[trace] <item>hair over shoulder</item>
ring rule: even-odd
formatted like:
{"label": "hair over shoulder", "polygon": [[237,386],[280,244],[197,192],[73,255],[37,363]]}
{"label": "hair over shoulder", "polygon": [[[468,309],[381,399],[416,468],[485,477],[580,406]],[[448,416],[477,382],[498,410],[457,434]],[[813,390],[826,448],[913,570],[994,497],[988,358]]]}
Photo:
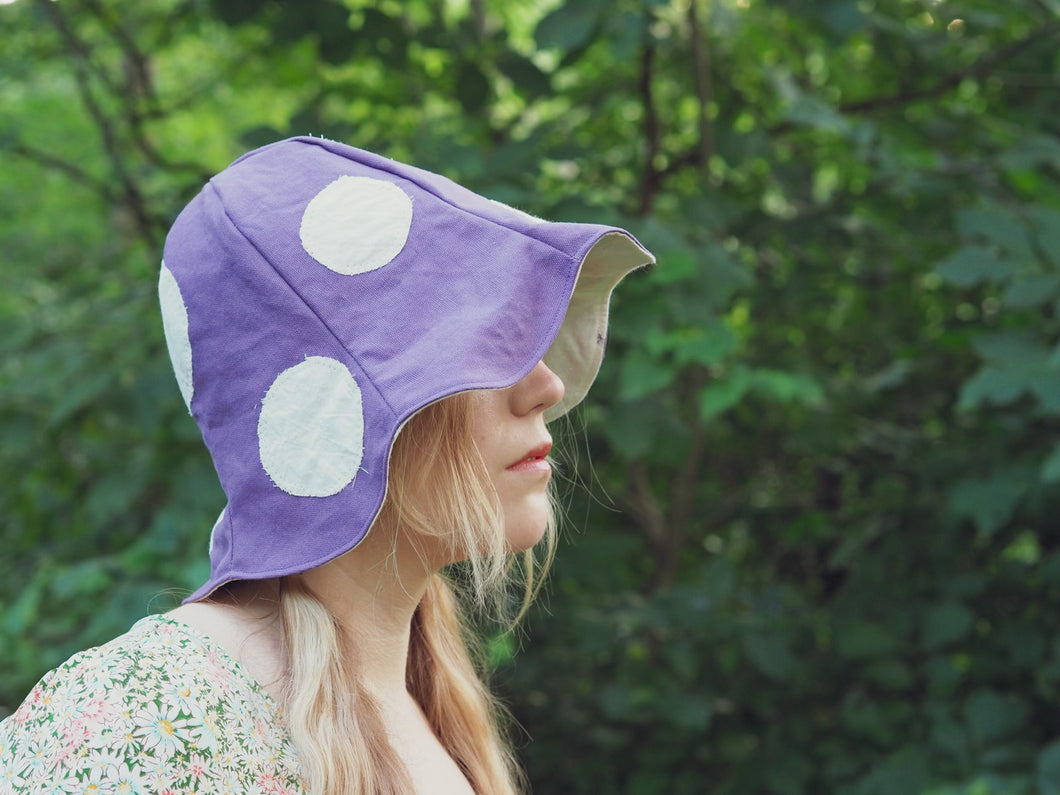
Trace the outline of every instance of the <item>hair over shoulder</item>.
{"label": "hair over shoulder", "polygon": [[[454,559],[465,558],[458,588],[445,573],[435,574],[413,617],[408,654],[407,688],[423,711],[428,723],[478,794],[507,795],[524,791],[525,783],[505,729],[507,712],[485,684],[481,649],[466,621],[466,609],[486,610],[492,617],[513,622],[528,609],[552,560],[556,535],[554,517],[550,517],[544,538],[535,549],[513,554],[507,550],[497,498],[470,431],[468,395],[460,394],[430,405],[414,415],[398,435],[390,462],[389,491],[376,524],[400,526],[413,537],[439,539],[450,546]],[[297,573],[281,579],[278,611],[290,668],[285,707],[292,737],[302,756],[306,784],[313,795],[344,795],[363,792],[402,795],[412,790],[406,770],[387,741],[381,711],[357,676],[339,623]],[[521,604],[515,615],[505,615],[512,589],[522,592]],[[415,494],[431,494],[431,500],[413,500]]]}

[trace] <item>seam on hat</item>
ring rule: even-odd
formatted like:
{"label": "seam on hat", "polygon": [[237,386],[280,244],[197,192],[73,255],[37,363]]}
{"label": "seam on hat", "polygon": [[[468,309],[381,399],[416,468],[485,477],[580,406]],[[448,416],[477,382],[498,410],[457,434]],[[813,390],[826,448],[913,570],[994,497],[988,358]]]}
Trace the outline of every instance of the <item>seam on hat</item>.
{"label": "seam on hat", "polygon": [[[453,203],[411,176],[400,173],[395,167],[402,167],[445,179],[457,188],[488,201],[494,201],[446,177],[415,165],[396,161],[391,158],[362,149],[347,143],[326,138],[303,135],[280,140],[243,155],[233,162],[230,166],[250,159],[260,153],[291,143],[314,146],[356,164],[381,171],[395,178],[412,184],[456,211],[507,230],[540,244],[572,260],[577,260],[579,272],[589,251],[605,234],[616,232],[624,235],[643,249],[642,244],[627,230],[613,225],[590,222],[570,222],[542,219],[540,226],[559,225],[595,226],[600,229],[599,234],[581,248],[578,255],[574,256],[548,242],[526,232],[469,210]],[[352,150],[369,162],[351,159],[348,155],[334,151],[334,147]],[[525,212],[514,208],[510,208],[516,212]]]}
{"label": "seam on hat", "polygon": [[[455,204],[409,175],[403,174],[390,167],[391,163],[446,179],[458,188],[488,201],[488,197],[482,196],[440,174],[435,174],[419,167],[409,164],[403,164],[345,143],[324,138],[317,139],[310,136],[299,136],[277,142],[273,146],[290,141],[318,147],[352,162],[382,171],[394,177],[415,185],[421,190],[455,210],[477,219],[505,229],[543,245],[564,256],[573,259],[568,252],[524,231],[471,211]],[[351,149],[359,154],[366,155],[384,162],[370,164],[341,155],[333,150],[328,144],[337,145]],[[596,240],[582,251],[579,263],[583,260],[586,253]],[[541,219],[546,224],[565,223]],[[616,230],[619,228],[607,226],[608,230]],[[593,224],[580,224],[586,227]]]}
{"label": "seam on hat", "polygon": [[[589,252],[605,233],[618,230],[613,227],[606,228],[596,235],[574,256],[546,242],[500,223],[488,219],[457,206],[424,187],[418,182],[386,170],[390,175],[415,185],[425,192],[452,209],[477,220],[487,222],[525,238],[558,254],[567,261],[568,274],[573,269],[574,279],[563,303],[554,308],[549,321],[550,326],[555,324],[558,316],[560,321],[544,348],[536,352],[535,359],[540,360],[552,345],[562,326],[562,316],[566,314]],[[349,358],[355,362],[362,372],[366,372],[359,360],[347,347],[331,327],[288,280],[272,261],[243,231],[229,213],[226,203],[220,190],[211,180],[209,186],[217,199],[228,223],[269,266],[326,330]],[[372,382],[372,390],[388,408],[393,417],[401,416]],[[485,388],[462,384],[456,391],[479,388]],[[456,392],[448,392],[433,399],[440,399]],[[304,144],[304,139],[295,139]]]}
{"label": "seam on hat", "polygon": [[[348,348],[332,328],[315,309],[291,283],[264,252],[244,233],[229,213],[227,206],[220,191],[211,181],[209,185],[220,205],[226,219],[231,226],[239,235],[269,266],[277,276],[310,312],[351,360],[356,363],[361,372],[367,376],[367,372],[357,357]],[[398,413],[386,398],[375,385],[371,378],[367,377],[363,379],[371,384],[372,391],[388,409],[393,417],[397,417]]]}
{"label": "seam on hat", "polygon": [[[569,268],[574,266],[574,279],[562,310],[565,316],[575,291],[588,255],[594,246],[608,233],[617,232],[626,236],[639,245],[634,237],[624,230],[610,225],[596,224],[577,224],[581,226],[598,226],[598,233],[580,247],[576,256],[538,237],[457,205],[410,175],[400,173],[401,165],[416,172],[432,173],[411,164],[404,164],[343,142],[309,136],[297,136],[273,143],[256,151],[263,152],[290,143],[313,146],[360,166],[381,171],[394,178],[411,184],[455,211],[506,230],[545,247],[567,259]],[[297,291],[288,283],[289,287],[325,326],[343,349],[348,351],[335,334]],[[542,358],[554,341],[562,326],[562,319],[552,337],[537,358]],[[488,199],[449,179],[455,187],[483,199]],[[229,215],[222,199],[226,216],[243,237],[250,242]],[[335,150],[336,147],[357,153],[358,159],[351,158],[348,154]],[[254,249],[279,273],[275,266],[252,242]],[[399,416],[393,407],[384,399],[393,416]],[[546,220],[541,226],[565,223]],[[559,308],[549,320],[554,324]],[[250,159],[253,153],[248,153],[239,160]],[[351,358],[361,366],[356,357],[350,354]],[[220,191],[215,188],[215,191],[220,199]],[[432,174],[445,179],[444,175]]]}

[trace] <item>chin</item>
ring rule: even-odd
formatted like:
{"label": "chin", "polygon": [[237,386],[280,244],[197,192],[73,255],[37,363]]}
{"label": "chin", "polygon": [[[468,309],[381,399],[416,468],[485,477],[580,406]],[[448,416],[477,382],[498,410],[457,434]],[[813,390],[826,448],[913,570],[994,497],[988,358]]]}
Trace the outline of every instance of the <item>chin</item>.
{"label": "chin", "polygon": [[536,545],[545,535],[548,523],[548,510],[523,512],[516,521],[506,521],[505,538],[509,551],[515,553],[524,551]]}

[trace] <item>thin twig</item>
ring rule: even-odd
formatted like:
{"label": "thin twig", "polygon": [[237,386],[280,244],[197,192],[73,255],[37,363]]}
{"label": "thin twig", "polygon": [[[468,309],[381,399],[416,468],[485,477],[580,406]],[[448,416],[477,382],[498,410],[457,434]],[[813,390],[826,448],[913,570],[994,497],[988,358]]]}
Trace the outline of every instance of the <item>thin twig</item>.
{"label": "thin twig", "polygon": [[[674,481],[671,492],[669,518],[671,526],[678,529],[686,527],[692,522],[696,496],[699,490],[701,472],[705,453],[705,444],[703,424],[698,411],[694,407],[689,421],[686,434],[689,440],[689,449],[685,456],[680,472]],[[695,406],[695,398],[706,383],[706,368],[693,368],[684,379],[685,388],[682,392],[692,397],[688,402]]]}
{"label": "thin twig", "polygon": [[60,5],[49,0],[39,0],[47,16],[71,51],[75,79],[81,99],[99,131],[104,149],[121,189],[116,195],[121,202],[132,215],[140,235],[149,246],[156,247],[160,241],[161,228],[158,219],[150,213],[139,187],[126,168],[123,159],[122,149],[113,121],[103,110],[92,88],[93,75],[108,88],[113,84],[92,65],[90,49],[74,32],[63,15]]}
{"label": "thin twig", "polygon": [[708,111],[713,100],[713,89],[711,68],[706,46],[706,41],[701,29],[697,0],[690,0],[688,10],[688,20],[690,32],[695,87],[698,103],[698,116],[699,132],[697,157],[699,164],[705,173],[709,167],[709,161],[714,149],[713,132]]}
{"label": "thin twig", "polygon": [[637,211],[638,215],[647,215],[651,211],[660,183],[660,174],[655,164],[660,144],[660,127],[654,100],[653,85],[655,43],[648,27],[641,54],[641,67],[638,87],[644,110],[644,132],[646,149],[639,204]]}
{"label": "thin twig", "polygon": [[118,198],[107,182],[98,179],[71,162],[66,161],[52,154],[20,142],[5,148],[13,154],[47,168],[61,172],[74,181],[87,187],[109,202],[114,201]]}
{"label": "thin twig", "polygon": [[864,99],[839,105],[838,111],[843,114],[857,114],[898,107],[903,107],[914,103],[941,97],[955,88],[966,79],[974,77],[980,78],[986,76],[998,66],[1020,54],[1032,45],[1045,38],[1055,35],[1060,29],[1060,25],[1055,23],[1036,30],[1022,39],[1011,43],[999,50],[986,54],[967,67],[950,73],[944,76],[931,87]]}
{"label": "thin twig", "polygon": [[631,511],[639,521],[640,525],[654,546],[658,546],[664,543],[666,534],[666,519],[663,511],[654,493],[643,462],[638,461],[631,464],[629,471],[631,488],[629,504]]}
{"label": "thin twig", "polygon": [[[148,58],[136,44],[118,16],[104,8],[97,0],[82,0],[109,33],[112,39],[116,41],[125,58],[125,96],[138,99],[145,99],[152,108],[157,104],[150,72]],[[134,109],[135,115],[139,117],[139,113]]]}
{"label": "thin twig", "polygon": [[118,95],[136,148],[154,165],[169,171],[189,171],[197,175],[209,175],[209,170],[197,162],[168,160],[151,142],[144,127],[145,121],[164,117],[153,83],[148,55],[137,44],[118,16],[106,9],[96,0],[83,0],[117,44],[124,56],[125,70],[125,90]]}
{"label": "thin twig", "polygon": [[[957,87],[964,80],[970,77],[982,78],[997,73],[997,68],[1042,39],[1056,35],[1060,30],[1060,23],[1054,23],[1038,29],[1027,36],[999,50],[986,54],[969,66],[945,75],[929,88],[897,92],[892,94],[868,98],[841,104],[836,109],[839,114],[852,115],[905,107],[923,101],[940,98]],[[689,166],[698,166],[702,161],[701,143],[697,142],[696,146],[671,158],[667,166],[659,171],[659,181]],[[768,135],[784,134],[797,126],[793,121],[785,121],[768,128]],[[1044,89],[1055,88],[1055,84],[1038,86]],[[1011,77],[1006,77],[1009,81],[1014,83]]]}
{"label": "thin twig", "polygon": [[470,4],[476,37],[479,43],[485,41],[488,29],[487,16],[483,0],[471,0]]}

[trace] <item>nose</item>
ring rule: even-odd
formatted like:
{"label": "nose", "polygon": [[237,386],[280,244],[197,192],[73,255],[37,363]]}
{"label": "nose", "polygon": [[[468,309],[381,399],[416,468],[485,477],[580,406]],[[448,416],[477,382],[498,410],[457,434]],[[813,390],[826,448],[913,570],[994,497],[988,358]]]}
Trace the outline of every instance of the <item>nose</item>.
{"label": "nose", "polygon": [[513,411],[518,415],[525,415],[539,411],[543,412],[555,405],[563,398],[565,391],[564,382],[543,361],[539,361],[531,371],[511,388]]}

